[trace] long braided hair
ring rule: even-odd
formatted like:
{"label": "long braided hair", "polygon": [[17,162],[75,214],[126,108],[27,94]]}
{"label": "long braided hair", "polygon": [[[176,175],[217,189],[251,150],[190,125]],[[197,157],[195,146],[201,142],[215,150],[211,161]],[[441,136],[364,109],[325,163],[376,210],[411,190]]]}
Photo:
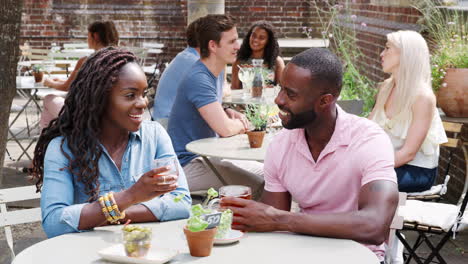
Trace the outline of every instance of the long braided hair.
{"label": "long braided hair", "polygon": [[[100,122],[108,103],[111,89],[118,80],[118,75],[122,67],[128,63],[136,62],[136,58],[131,52],[110,47],[99,50],[88,58],[78,72],[76,79],[72,82],[63,107],[60,112],[58,117],[50,122],[49,126],[43,130],[34,151],[33,168],[33,176],[36,180],[37,191],[41,190],[44,174],[44,159],[48,145],[53,138],[63,136],[61,143],[61,151],[69,161],[68,167],[62,168],[67,170],[80,182],[85,186],[85,193],[90,197],[89,201],[96,201],[99,191],[99,184],[98,180],[99,172],[98,162],[103,152],[99,139],[101,131]],[[73,158],[65,152],[63,146],[66,141]]]}
{"label": "long braided hair", "polygon": [[241,61],[247,61],[252,54],[252,50],[250,46],[250,38],[253,32],[256,27],[263,29],[267,32],[268,36],[268,40],[264,50],[263,60],[268,66],[271,70],[275,65],[276,59],[280,54],[280,50],[277,38],[274,32],[274,28],[272,24],[266,21],[258,21],[253,24],[244,38],[240,48],[238,52],[237,59]]}

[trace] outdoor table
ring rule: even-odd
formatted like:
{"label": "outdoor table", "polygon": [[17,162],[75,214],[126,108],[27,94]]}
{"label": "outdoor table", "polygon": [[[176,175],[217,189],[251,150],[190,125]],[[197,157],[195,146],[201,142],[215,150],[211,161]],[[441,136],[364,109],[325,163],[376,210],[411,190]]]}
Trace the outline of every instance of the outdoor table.
{"label": "outdoor table", "polygon": [[[230,245],[214,246],[210,256],[202,258],[190,256],[183,230],[186,220],[159,223],[149,223],[141,225],[151,227],[153,235],[152,247],[156,250],[160,248],[176,249],[180,252],[168,263],[174,264],[185,263],[204,263],[208,264],[231,263],[235,264],[244,263],[267,263],[271,264],[300,263],[320,263],[337,264],[348,263],[375,264],[379,262],[375,254],[363,245],[352,240],[326,238],[282,232],[256,233],[252,232],[246,233],[240,241]],[[78,263],[82,264],[91,263],[109,263],[99,257],[98,251],[118,243],[120,239],[122,225],[99,228],[90,232],[67,234],[42,241],[22,251],[14,260],[12,264],[49,263],[47,264]]]}
{"label": "outdoor table", "polygon": [[260,104],[275,105],[274,101],[275,97],[274,92],[275,88],[265,88],[264,91],[264,96],[260,97],[243,97],[243,93],[242,89],[236,89],[231,91],[231,95],[223,97],[222,102],[225,104],[232,104],[236,105],[237,104],[241,105],[250,104]]}
{"label": "outdoor table", "polygon": [[[77,60],[52,60],[56,66],[61,67],[69,67],[76,64],[77,62]],[[20,66],[27,67],[31,67],[31,65],[39,64],[43,64],[44,60],[25,60],[27,61],[22,61],[18,62],[19,67]]]}
{"label": "outdoor table", "polygon": [[[66,60],[62,59],[56,60],[51,59],[52,62],[53,60],[54,66],[61,68],[65,68],[66,75],[68,76],[69,74],[69,70],[72,66],[74,67],[78,61],[79,60],[72,60],[68,59]],[[30,67],[33,65],[39,64],[43,64],[44,60],[25,60],[27,61],[22,61],[18,62],[18,66],[23,67]]]}
{"label": "outdoor table", "polygon": [[193,141],[186,145],[186,149],[191,152],[200,155],[207,164],[224,185],[228,184],[207,157],[213,157],[238,160],[250,160],[263,162],[264,160],[267,148],[274,135],[271,133],[267,133],[265,137],[261,148],[250,148],[248,138],[246,134],[235,135],[231,137],[219,138],[215,137],[202,139]]}

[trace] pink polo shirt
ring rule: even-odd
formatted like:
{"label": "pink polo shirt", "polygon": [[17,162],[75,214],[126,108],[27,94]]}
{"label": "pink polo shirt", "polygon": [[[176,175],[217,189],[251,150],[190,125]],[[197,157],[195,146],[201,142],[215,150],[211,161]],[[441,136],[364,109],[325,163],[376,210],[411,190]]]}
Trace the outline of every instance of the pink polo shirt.
{"label": "pink polo shirt", "polygon": [[[270,192],[289,192],[294,200],[298,203],[302,213],[312,214],[349,212],[358,210],[358,200],[360,188],[371,181],[380,180],[388,180],[397,184],[396,175],[394,169],[394,154],[392,145],[389,138],[379,126],[370,120],[347,113],[337,106],[338,114],[334,132],[330,140],[315,162],[306,142],[304,129],[284,130],[279,133],[270,144],[266,156],[264,165],[265,189]],[[382,261],[386,250],[382,246],[367,245]]]}

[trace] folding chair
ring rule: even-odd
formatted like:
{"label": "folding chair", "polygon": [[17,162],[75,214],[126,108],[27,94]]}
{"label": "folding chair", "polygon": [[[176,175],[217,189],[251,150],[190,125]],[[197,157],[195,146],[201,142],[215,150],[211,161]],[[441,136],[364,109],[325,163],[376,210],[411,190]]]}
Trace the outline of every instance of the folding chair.
{"label": "folding chair", "polygon": [[29,200],[40,199],[41,194],[36,192],[36,186],[33,185],[29,186],[19,187],[4,189],[0,189],[0,227],[4,227],[5,234],[7,242],[11,252],[13,259],[15,256],[13,238],[12,233],[11,226],[19,224],[36,222],[41,221],[41,210],[39,207],[31,208],[27,208],[19,210],[9,211],[7,209],[7,203]]}
{"label": "folding chair", "polygon": [[131,47],[127,46],[125,47],[121,47],[131,52],[136,56],[138,60],[138,64],[141,66],[143,66],[146,59],[147,54],[148,50],[147,48],[139,47]]}
{"label": "folding chair", "polygon": [[451,162],[453,154],[454,149],[458,148],[457,141],[458,133],[460,133],[462,126],[462,124],[453,123],[449,122],[443,122],[444,130],[445,128],[446,133],[453,133],[453,137],[448,137],[448,142],[441,145],[442,146],[450,148],[449,156],[446,168],[445,169],[445,177],[443,183],[432,187],[430,190],[418,193],[408,193],[407,199],[410,200],[435,201],[440,201],[443,197],[447,190],[447,185],[450,178],[449,174],[451,166]]}
{"label": "folding chair", "polygon": [[[455,138],[449,138],[449,142],[444,145],[454,147],[461,146],[465,157],[466,169],[465,184],[461,195],[457,205],[446,204],[433,202],[421,201],[408,201],[406,210],[402,214],[405,220],[403,227],[403,231],[412,231],[417,232],[418,236],[413,245],[410,245],[406,239],[402,235],[400,231],[396,230],[396,235],[403,244],[408,253],[405,263],[409,263],[413,259],[418,263],[431,263],[435,257],[439,263],[446,263],[445,259],[440,255],[440,251],[451,236],[455,237],[456,234],[459,230],[460,224],[463,220],[463,216],[468,202],[468,197],[467,193],[468,185],[468,142],[463,142],[459,139]],[[425,243],[431,251],[430,255],[426,258],[418,255],[417,249]],[[435,234],[441,237],[437,243],[433,244],[429,239],[428,234]],[[461,129],[461,124],[447,123],[444,127],[452,126],[457,134]]]}

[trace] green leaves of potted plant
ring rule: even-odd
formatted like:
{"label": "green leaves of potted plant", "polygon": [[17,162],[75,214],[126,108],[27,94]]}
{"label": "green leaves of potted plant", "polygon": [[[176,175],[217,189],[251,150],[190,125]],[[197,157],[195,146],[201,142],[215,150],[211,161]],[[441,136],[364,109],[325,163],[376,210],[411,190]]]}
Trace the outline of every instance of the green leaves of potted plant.
{"label": "green leaves of potted plant", "polygon": [[42,65],[33,65],[32,68],[34,78],[36,83],[42,82],[44,74],[43,70]]}
{"label": "green leaves of potted plant", "polygon": [[467,34],[468,17],[460,10],[439,7],[431,0],[423,0],[415,7],[422,13],[422,19],[420,22],[423,28],[423,32],[427,33],[429,42],[432,49],[431,55],[432,82],[433,88],[437,95],[438,104],[448,117],[468,117],[468,32]]}
{"label": "green leaves of potted plant", "polygon": [[266,128],[268,121],[270,109],[269,105],[256,105],[250,104],[246,106],[245,115],[250,122],[254,128],[254,129],[245,133],[248,135],[249,143],[251,148],[259,148],[262,146],[264,137],[266,133]]}

